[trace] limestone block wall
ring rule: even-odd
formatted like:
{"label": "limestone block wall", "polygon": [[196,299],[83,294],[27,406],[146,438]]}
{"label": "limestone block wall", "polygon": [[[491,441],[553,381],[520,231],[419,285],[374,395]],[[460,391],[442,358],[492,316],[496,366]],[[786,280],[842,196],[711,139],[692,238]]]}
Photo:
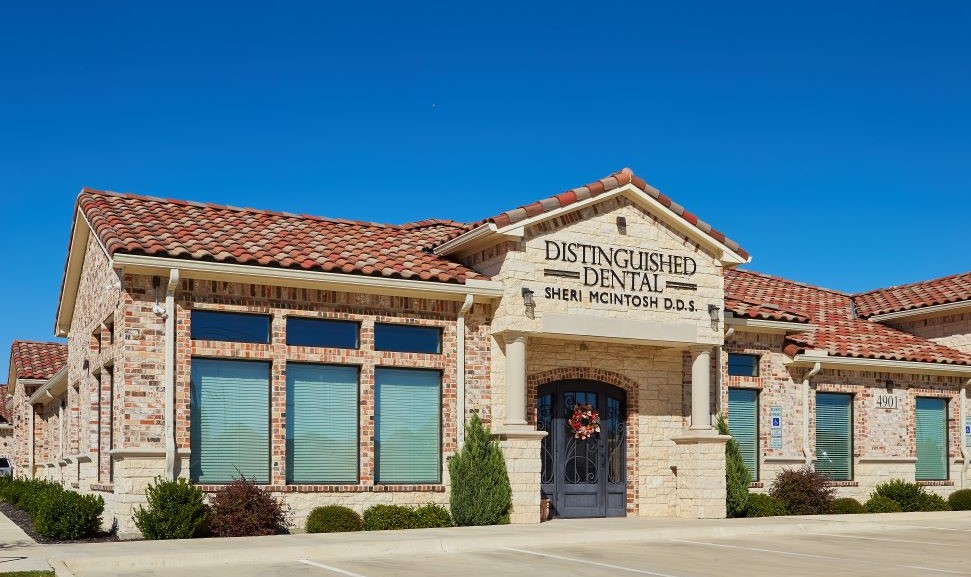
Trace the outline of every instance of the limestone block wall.
{"label": "limestone block wall", "polygon": [[540,481],[541,473],[541,436],[533,438],[501,438],[500,443],[505,461],[512,491],[512,509],[510,515],[510,523],[531,524],[540,523],[541,485]]}
{"label": "limestone block wall", "polygon": [[889,326],[930,340],[965,352],[971,353],[971,311],[962,313],[943,315],[913,320],[903,319],[884,322]]}
{"label": "limestone block wall", "polygon": [[704,439],[692,439],[682,438],[677,441],[676,460],[676,492],[674,500],[677,516],[683,518],[726,518],[725,444],[729,437],[714,436]]}

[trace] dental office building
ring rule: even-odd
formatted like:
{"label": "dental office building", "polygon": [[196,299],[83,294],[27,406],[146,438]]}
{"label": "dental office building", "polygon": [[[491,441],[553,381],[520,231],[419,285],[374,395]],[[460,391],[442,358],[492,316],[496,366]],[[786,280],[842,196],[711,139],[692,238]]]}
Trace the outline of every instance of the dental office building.
{"label": "dental office building", "polygon": [[[827,472],[841,495],[865,498],[875,483],[891,478],[914,479],[943,494],[967,485],[966,388],[971,376],[971,273],[854,295],[739,269],[751,259],[742,247],[626,169],[598,181],[471,224],[436,219],[391,226],[83,189],[77,201],[54,331],[68,343],[40,345],[64,350],[62,366],[46,365],[47,379],[22,379],[10,368],[16,474],[53,479],[82,492],[102,494],[122,533],[132,531],[131,512],[151,478],[185,476],[211,492],[241,472],[289,502],[299,527],[312,507],[336,502],[360,510],[375,503],[418,504],[448,502],[447,460],[463,443],[462,424],[475,412],[490,426],[503,447],[513,491],[513,523],[539,522],[541,497],[549,498],[554,517],[643,516],[720,517],[725,516],[724,437],[713,431],[713,415],[725,413],[761,491],[782,468],[810,465]],[[576,406],[588,404],[600,415],[600,432],[579,440],[566,425]]]}

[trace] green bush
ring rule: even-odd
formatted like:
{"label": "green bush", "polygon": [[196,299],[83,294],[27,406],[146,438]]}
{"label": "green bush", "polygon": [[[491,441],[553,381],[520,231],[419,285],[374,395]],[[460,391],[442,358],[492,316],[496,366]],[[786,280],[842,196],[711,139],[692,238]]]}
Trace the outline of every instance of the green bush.
{"label": "green bush", "polygon": [[251,481],[241,477],[219,489],[211,498],[207,525],[212,534],[219,537],[262,536],[285,532],[289,524],[289,509],[268,492]]}
{"label": "green bush", "polygon": [[40,507],[51,500],[55,500],[61,495],[68,492],[61,485],[45,481],[31,481],[26,483],[23,489],[20,493],[16,505],[21,509],[28,513],[33,520],[39,514]]}
{"label": "green bush", "polygon": [[830,511],[834,497],[835,489],[827,485],[828,479],[824,474],[809,467],[804,467],[800,469],[785,469],[778,474],[771,487],[769,493],[784,504],[787,511],[792,515],[811,515],[824,514]]}
{"label": "green bush", "polygon": [[353,532],[363,530],[363,521],[361,515],[347,507],[336,505],[328,505],[314,508],[308,517],[305,526],[307,533]]}
{"label": "green bush", "polygon": [[833,501],[831,512],[835,514],[859,514],[866,513],[866,509],[858,500],[851,498],[838,498]]}
{"label": "green bush", "polygon": [[407,507],[395,505],[375,505],[365,510],[363,517],[363,527],[365,531],[408,529],[419,528],[419,520],[415,509]]}
{"label": "green bush", "polygon": [[966,511],[971,510],[971,489],[963,489],[953,492],[948,498],[948,502],[952,510],[957,511]]}
{"label": "green bush", "polygon": [[34,499],[32,505],[35,511],[32,515],[34,527],[38,534],[49,539],[66,540],[79,539],[92,536],[99,532],[104,508],[104,502],[101,496],[79,494],[72,491],[48,491],[40,492],[41,497]]}
{"label": "green bush", "polygon": [[466,440],[461,452],[452,457],[448,464],[451,483],[450,505],[452,518],[456,524],[461,526],[507,524],[509,520],[509,511],[511,507],[511,488],[503,456],[498,441],[491,439],[489,430],[483,426],[478,416],[474,413],[466,429]]}
{"label": "green bush", "polygon": [[418,520],[418,528],[451,527],[455,525],[449,511],[442,506],[430,503],[424,506],[417,508],[415,512]]}
{"label": "green bush", "polygon": [[[731,438],[726,445],[726,487],[727,491],[726,510],[728,517],[744,517],[749,497],[749,486],[752,480],[752,475],[745,465],[737,440]],[[718,416],[717,429],[720,435],[731,435],[729,428],[723,414]]]}
{"label": "green bush", "polygon": [[204,492],[183,478],[168,482],[159,477],[146,490],[148,510],[139,506],[134,515],[134,522],[146,539],[158,540],[165,539],[187,539],[195,536],[206,517],[207,511]]}
{"label": "green bush", "polygon": [[864,505],[867,513],[895,513],[903,511],[896,501],[882,495],[874,494]]}
{"label": "green bush", "polygon": [[746,511],[747,517],[762,517],[783,516],[789,514],[783,502],[767,494],[754,493],[749,495]]}
{"label": "green bush", "polygon": [[926,494],[922,486],[898,479],[894,479],[885,483],[878,484],[875,488],[874,495],[885,497],[897,503],[903,512],[921,511],[922,496]]}
{"label": "green bush", "polygon": [[949,502],[937,494],[925,492],[919,499],[918,502],[919,511],[927,512],[944,511],[950,511],[951,509]]}

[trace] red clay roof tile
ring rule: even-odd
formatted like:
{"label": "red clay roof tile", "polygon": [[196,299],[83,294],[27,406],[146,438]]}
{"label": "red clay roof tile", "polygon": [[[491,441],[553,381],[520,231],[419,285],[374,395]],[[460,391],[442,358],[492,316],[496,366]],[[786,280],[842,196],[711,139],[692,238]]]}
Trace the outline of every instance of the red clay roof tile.
{"label": "red clay roof tile", "polygon": [[971,299],[971,271],[960,274],[899,286],[873,290],[855,295],[854,299],[861,317],[869,317],[875,315],[916,309],[935,305],[948,304]]}
{"label": "red clay roof tile", "polygon": [[15,371],[14,376],[19,379],[32,379],[45,380],[50,378],[64,367],[67,361],[67,345],[63,343],[51,342],[39,342],[19,340],[12,342],[10,359]]}

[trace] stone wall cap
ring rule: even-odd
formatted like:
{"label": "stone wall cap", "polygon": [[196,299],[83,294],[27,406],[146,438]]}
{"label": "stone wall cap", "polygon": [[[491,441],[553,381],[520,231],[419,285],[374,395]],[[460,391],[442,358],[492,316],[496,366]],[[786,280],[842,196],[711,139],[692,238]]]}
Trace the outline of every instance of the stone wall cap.
{"label": "stone wall cap", "polygon": [[686,444],[720,443],[724,444],[733,438],[729,435],[707,434],[695,434],[688,434],[672,437],[672,441],[679,445]]}
{"label": "stone wall cap", "polygon": [[917,457],[906,457],[884,456],[863,456],[858,459],[858,463],[917,463]]}
{"label": "stone wall cap", "polygon": [[805,463],[805,457],[792,455],[794,456],[764,456],[764,462],[769,463]]}

